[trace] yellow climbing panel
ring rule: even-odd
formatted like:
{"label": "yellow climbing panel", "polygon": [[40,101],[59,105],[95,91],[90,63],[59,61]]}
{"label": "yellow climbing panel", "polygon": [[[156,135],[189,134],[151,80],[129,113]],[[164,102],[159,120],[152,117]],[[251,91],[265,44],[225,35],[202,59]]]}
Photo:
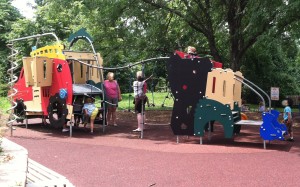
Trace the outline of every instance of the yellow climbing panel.
{"label": "yellow climbing panel", "polygon": [[32,57],[39,56],[51,58],[55,58],[64,60],[66,59],[65,56],[62,51],[64,48],[64,46],[59,44],[58,45],[46,46],[39,48],[31,52],[30,55]]}

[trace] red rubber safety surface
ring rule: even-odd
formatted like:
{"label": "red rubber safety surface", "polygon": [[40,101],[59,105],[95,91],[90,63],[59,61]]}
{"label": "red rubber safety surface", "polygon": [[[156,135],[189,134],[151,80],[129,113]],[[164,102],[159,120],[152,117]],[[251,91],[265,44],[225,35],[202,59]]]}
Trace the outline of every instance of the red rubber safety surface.
{"label": "red rubber safety surface", "polygon": [[27,130],[24,126],[18,126],[11,137],[8,132],[6,137],[24,147],[28,150],[30,158],[63,175],[77,187],[120,186],[140,187],[145,186],[244,186],[298,186],[300,182],[300,127],[294,127],[295,142],[279,141],[272,141],[264,151],[262,141],[259,135],[259,127],[242,127],[241,134],[232,139],[225,139],[222,127],[217,125],[210,142],[207,137],[207,132],[203,140],[203,145],[199,145],[199,137],[192,137],[180,136],[178,145],[176,139],[168,125],[146,125],[143,139],[140,139],[140,134],[131,131],[136,128],[136,122],[119,123],[118,127],[108,126],[105,133],[102,132],[102,126],[97,125],[93,136],[83,129],[74,129],[73,137],[69,137],[69,133],[64,133],[57,129],[39,124],[40,120],[32,119]]}

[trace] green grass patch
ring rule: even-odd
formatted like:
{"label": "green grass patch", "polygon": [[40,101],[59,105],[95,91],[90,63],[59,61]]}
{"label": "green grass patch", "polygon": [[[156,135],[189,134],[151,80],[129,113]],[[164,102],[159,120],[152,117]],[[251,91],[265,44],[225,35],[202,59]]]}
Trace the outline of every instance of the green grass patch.
{"label": "green grass patch", "polygon": [[5,126],[6,122],[6,117],[5,119],[6,112],[9,108],[10,107],[10,103],[7,99],[6,97],[0,97],[0,154],[2,154],[3,150],[1,146],[3,134],[4,132],[2,131],[2,127]]}
{"label": "green grass patch", "polygon": [[0,111],[3,115],[3,113],[7,113],[6,112],[10,107],[10,103],[7,98],[8,97],[0,97]]}
{"label": "green grass patch", "polygon": [[[257,104],[248,104],[249,108],[250,111],[253,112],[258,112],[259,110],[259,105]],[[284,107],[273,107],[272,105],[272,109],[275,110],[280,111],[278,112],[283,112]],[[292,108],[293,113],[295,111],[297,110]],[[266,109],[270,108],[268,107],[270,106],[266,106]]]}
{"label": "green grass patch", "polygon": [[[146,110],[172,110],[174,101],[172,95],[171,97],[171,93],[168,94],[167,92],[154,92],[153,94],[150,92],[146,94],[149,100],[150,106],[148,108],[146,104]],[[134,110],[133,98],[133,94],[131,93],[125,93],[127,94],[122,94],[122,101],[119,102],[119,105],[118,110]]]}

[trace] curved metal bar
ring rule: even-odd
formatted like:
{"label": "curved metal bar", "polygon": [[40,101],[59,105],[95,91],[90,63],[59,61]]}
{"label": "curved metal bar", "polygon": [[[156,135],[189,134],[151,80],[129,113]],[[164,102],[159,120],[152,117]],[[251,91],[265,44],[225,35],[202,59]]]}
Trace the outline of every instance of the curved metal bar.
{"label": "curved metal bar", "polygon": [[101,67],[99,67],[92,65],[89,64],[84,62],[77,59],[71,58],[68,60],[74,60],[80,63],[88,66],[93,68],[97,68],[105,70],[118,70],[128,68],[130,68],[139,64],[146,63],[151,62],[149,61],[164,59],[169,59],[169,57],[158,57],[156,58],[152,58],[141,61],[135,62],[135,63],[124,66],[113,68],[105,67],[107,68]]}
{"label": "curved metal bar", "polygon": [[235,77],[236,80],[240,82],[246,86],[259,96],[262,100],[263,102],[264,107],[265,105],[265,101],[261,94],[258,93],[260,92],[258,92],[253,88],[249,85],[239,78],[237,78]]}
{"label": "curved metal bar", "polygon": [[59,40],[57,36],[53,33],[42,33],[44,34],[40,34],[24,37],[23,37],[11,40],[8,42],[12,42],[24,40],[34,38],[38,38],[44,36],[51,35],[55,38],[58,43],[59,41]]}
{"label": "curved metal bar", "polygon": [[234,75],[240,78],[241,79],[245,80],[246,81],[255,87],[263,93],[268,99],[269,104],[269,108],[271,111],[271,100],[269,95],[263,90],[255,84],[249,80],[243,77],[238,76],[240,75]]}
{"label": "curved metal bar", "polygon": [[[92,40],[89,37],[83,36],[88,42],[90,45],[94,54],[94,57],[96,61],[96,66],[88,64],[89,63],[85,63],[81,61],[77,60],[79,62],[86,65],[86,66],[94,68],[97,68],[100,79],[101,83],[102,82],[101,86],[102,92],[102,96],[103,100],[105,98],[104,89],[104,81],[101,75],[101,71],[99,70],[103,69],[103,67],[101,68],[99,61],[98,56],[94,48]],[[105,118],[106,114],[106,104],[104,101],[103,106],[103,133],[105,132],[106,116]]]}

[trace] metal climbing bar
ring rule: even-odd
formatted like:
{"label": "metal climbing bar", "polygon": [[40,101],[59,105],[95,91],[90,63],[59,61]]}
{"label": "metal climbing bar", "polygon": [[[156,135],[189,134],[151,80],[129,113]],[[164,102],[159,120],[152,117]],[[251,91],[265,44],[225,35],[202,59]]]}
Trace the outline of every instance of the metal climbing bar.
{"label": "metal climbing bar", "polygon": [[[249,80],[236,74],[234,75],[243,81],[245,81],[253,86],[263,93],[268,99],[269,105],[269,109],[271,109],[271,100],[268,94],[263,90],[255,84]],[[263,104],[265,105],[265,101]]]}
{"label": "metal climbing bar", "polygon": [[235,77],[236,80],[240,82],[246,86],[259,96],[262,100],[264,105],[265,105],[265,101],[261,94],[258,92],[252,87],[248,84],[246,83],[240,78]]}
{"label": "metal climbing bar", "polygon": [[70,58],[69,59],[69,60],[73,60],[90,67],[92,68],[96,68],[104,70],[118,70],[123,69],[130,68],[137,65],[144,63],[147,63],[154,60],[165,59],[169,59],[169,57],[159,57],[155,58],[152,58],[136,62],[135,62],[132,64],[131,64],[124,66],[114,68],[108,67],[100,67],[93,65],[89,64],[79,60],[80,59]]}
{"label": "metal climbing bar", "polygon": [[9,89],[8,95],[7,97],[11,104],[11,107],[6,111],[8,112],[10,111],[9,119],[7,123],[7,125],[10,129],[10,134],[12,137],[13,133],[13,124],[16,120],[18,116],[17,117],[14,113],[14,109],[17,105],[17,103],[13,100],[13,96],[17,94],[18,90],[14,88],[13,87],[14,83],[18,80],[18,77],[14,74],[14,70],[18,68],[18,62],[16,59],[16,57],[19,52],[13,47],[13,43],[9,44],[7,46],[11,51],[11,55],[8,56],[8,62],[9,62],[11,66],[7,71],[8,75],[9,73],[10,79],[8,84],[10,91]]}
{"label": "metal climbing bar", "polygon": [[29,39],[35,38],[39,38],[43,36],[48,36],[48,35],[52,36],[57,40],[55,41],[59,42],[59,40],[57,36],[53,33],[43,33],[45,34],[40,34],[24,37],[23,37],[11,40],[8,42],[12,42],[19,41]]}

